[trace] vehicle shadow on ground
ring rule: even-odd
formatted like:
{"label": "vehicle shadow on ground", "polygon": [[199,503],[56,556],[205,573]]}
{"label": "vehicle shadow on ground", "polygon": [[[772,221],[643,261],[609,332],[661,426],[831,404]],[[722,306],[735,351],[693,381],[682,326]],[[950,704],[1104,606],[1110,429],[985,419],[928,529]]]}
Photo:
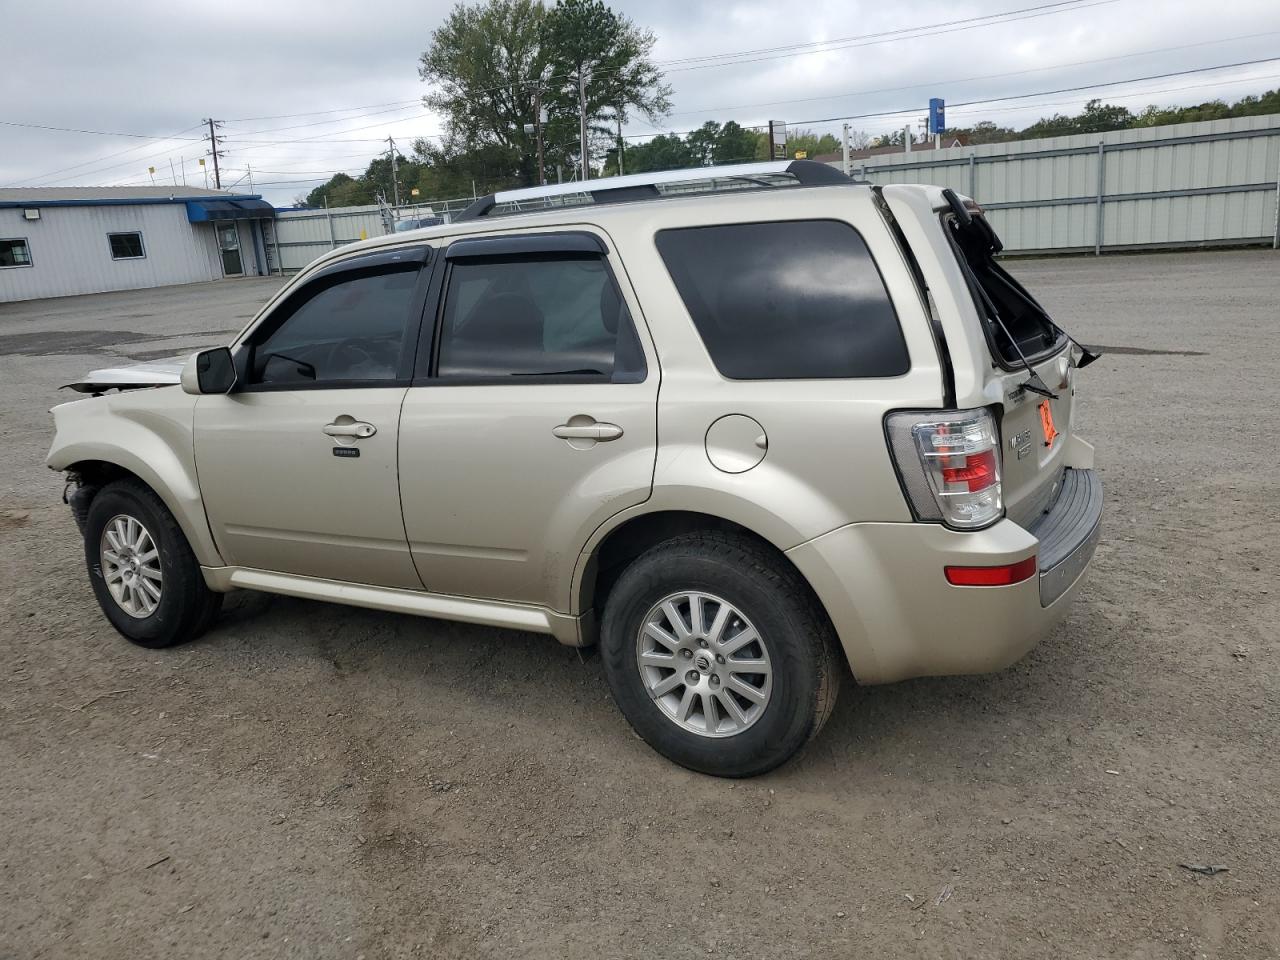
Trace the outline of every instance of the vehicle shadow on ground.
{"label": "vehicle shadow on ground", "polygon": [[[629,760],[642,762],[649,749],[636,738],[610,699],[597,650],[568,648],[543,635],[407,616],[244,591],[230,596],[216,628],[194,646],[203,653],[233,661],[250,648],[289,674],[309,671],[338,686],[356,686],[364,708],[372,712],[391,691],[406,710],[428,701],[437,712],[499,716],[519,728],[541,728],[550,742],[581,742],[584,735],[598,739],[591,753],[626,751]],[[846,670],[841,697],[826,727],[805,751],[767,778],[796,785],[848,783],[851,777],[871,774],[930,777],[942,767],[984,770],[1029,747],[1051,754],[1067,749],[1061,733],[1070,718],[1096,711],[1097,690],[1089,681],[1088,648],[1105,633],[1104,618],[1084,603],[1071,618],[1017,665],[996,674],[911,680],[885,686],[858,687]],[[673,767],[655,756],[645,775]]]}

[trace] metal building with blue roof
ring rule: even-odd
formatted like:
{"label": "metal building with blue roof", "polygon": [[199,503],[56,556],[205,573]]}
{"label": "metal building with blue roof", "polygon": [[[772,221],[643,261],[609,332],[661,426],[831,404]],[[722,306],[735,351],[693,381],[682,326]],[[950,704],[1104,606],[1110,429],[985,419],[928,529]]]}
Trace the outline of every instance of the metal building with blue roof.
{"label": "metal building with blue roof", "polygon": [[264,275],[279,269],[274,237],[274,208],[257,194],[245,194],[181,186],[128,187],[0,188],[0,302],[45,298]]}

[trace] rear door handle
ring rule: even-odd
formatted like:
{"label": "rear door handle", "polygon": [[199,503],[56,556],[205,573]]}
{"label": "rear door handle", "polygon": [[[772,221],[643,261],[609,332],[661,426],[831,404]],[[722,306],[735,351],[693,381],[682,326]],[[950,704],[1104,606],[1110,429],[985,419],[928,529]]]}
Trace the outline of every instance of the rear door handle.
{"label": "rear door handle", "polygon": [[593,422],[584,424],[563,424],[556,426],[553,430],[553,435],[558,438],[567,440],[578,439],[606,442],[620,438],[624,432],[622,428],[616,424],[601,422]]}
{"label": "rear door handle", "polygon": [[333,437],[344,437],[365,438],[373,436],[377,431],[375,426],[366,422],[350,420],[346,422],[335,422],[327,424],[322,428],[324,434]]}

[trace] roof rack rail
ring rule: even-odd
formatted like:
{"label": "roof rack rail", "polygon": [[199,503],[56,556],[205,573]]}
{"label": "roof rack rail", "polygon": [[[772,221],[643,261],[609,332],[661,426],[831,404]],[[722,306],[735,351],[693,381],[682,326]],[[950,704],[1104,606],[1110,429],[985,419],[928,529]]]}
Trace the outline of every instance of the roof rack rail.
{"label": "roof rack rail", "polygon": [[555,197],[578,198],[590,197],[590,201],[597,204],[655,199],[664,195],[660,185],[701,182],[711,180],[736,180],[762,187],[779,186],[767,178],[789,177],[793,182],[804,186],[850,184],[856,182],[834,167],[812,160],[792,160],[702,167],[644,173],[496,192],[477,199],[452,220],[456,223],[490,216],[499,205],[517,205],[526,201],[544,201]]}

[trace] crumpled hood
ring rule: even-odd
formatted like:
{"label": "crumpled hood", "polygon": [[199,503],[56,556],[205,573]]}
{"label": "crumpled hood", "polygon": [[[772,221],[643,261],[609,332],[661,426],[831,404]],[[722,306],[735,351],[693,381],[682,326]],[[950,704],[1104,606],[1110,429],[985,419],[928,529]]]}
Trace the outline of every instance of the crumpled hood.
{"label": "crumpled hood", "polygon": [[111,389],[126,389],[142,387],[176,385],[180,383],[181,372],[186,362],[186,357],[175,358],[148,362],[133,365],[104,368],[92,371],[82,380],[64,386],[83,393],[97,393]]}

